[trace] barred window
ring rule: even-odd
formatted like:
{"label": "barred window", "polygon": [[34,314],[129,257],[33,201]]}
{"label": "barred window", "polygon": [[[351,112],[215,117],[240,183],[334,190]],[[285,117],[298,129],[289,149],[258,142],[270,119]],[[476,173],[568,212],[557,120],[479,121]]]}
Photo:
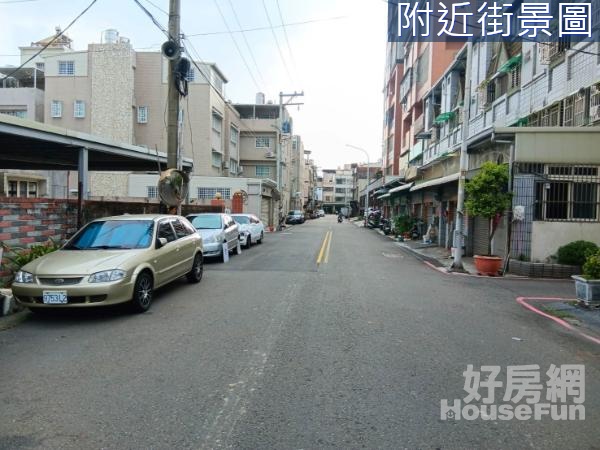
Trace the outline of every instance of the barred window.
{"label": "barred window", "polygon": [[138,106],[137,111],[137,122],[141,124],[144,124],[148,122],[148,107],[146,106]]}
{"label": "barred window", "polygon": [[257,137],[256,140],[256,148],[270,148],[271,146],[271,139],[268,137]]}
{"label": "barred window", "polygon": [[61,75],[74,75],[74,65],[75,65],[74,61],[59,61],[58,64],[58,74]]}
{"label": "barred window", "polygon": [[84,118],[85,116],[85,102],[82,100],[75,100],[74,103],[74,118]]}
{"label": "barred window", "polygon": [[221,194],[221,199],[225,200],[226,199],[231,199],[231,188],[216,188],[198,187],[197,191],[197,195],[198,199],[214,199],[217,193]]}
{"label": "barred window", "polygon": [[147,186],[147,197],[150,198],[158,198],[158,193],[157,186]]}
{"label": "barred window", "polygon": [[262,178],[269,178],[271,174],[271,170],[270,166],[258,165],[260,166],[256,166],[256,176]]}
{"label": "barred window", "polygon": [[568,166],[549,166],[544,180],[536,183],[535,193],[536,197],[535,210],[535,220],[558,221],[584,221],[593,222],[600,221],[599,211],[600,185],[599,171],[598,167]]}
{"label": "barred window", "polygon": [[51,103],[51,117],[55,118],[59,118],[62,117],[62,101],[54,100]]}

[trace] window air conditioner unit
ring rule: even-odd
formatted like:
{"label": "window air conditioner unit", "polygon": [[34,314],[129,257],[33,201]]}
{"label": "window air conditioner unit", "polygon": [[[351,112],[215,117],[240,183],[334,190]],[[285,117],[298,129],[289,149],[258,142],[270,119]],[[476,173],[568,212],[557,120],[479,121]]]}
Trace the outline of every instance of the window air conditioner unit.
{"label": "window air conditioner unit", "polygon": [[243,174],[244,170],[244,167],[240,165],[238,168],[238,175],[239,175]]}
{"label": "window air conditioner unit", "polygon": [[268,158],[273,158],[275,157],[274,152],[270,151],[268,151],[265,153],[265,157]]}
{"label": "window air conditioner unit", "polygon": [[223,161],[222,164],[222,169],[226,170],[229,169],[229,162],[225,161]]}

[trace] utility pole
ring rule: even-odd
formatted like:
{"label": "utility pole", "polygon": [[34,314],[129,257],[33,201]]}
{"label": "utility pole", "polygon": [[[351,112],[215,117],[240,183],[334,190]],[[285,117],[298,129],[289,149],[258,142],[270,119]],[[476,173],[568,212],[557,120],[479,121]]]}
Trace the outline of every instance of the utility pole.
{"label": "utility pole", "polygon": [[[276,163],[277,164],[276,171],[276,175],[277,189],[281,196],[282,182],[281,178],[282,148],[283,120],[283,114],[284,106],[300,106],[305,103],[292,103],[296,97],[303,97],[304,93],[303,91],[299,93],[295,91],[294,93],[290,94],[279,93],[279,107],[278,130],[279,135],[277,140]],[[289,100],[284,103],[284,98],[289,98]]]}
{"label": "utility pole", "polygon": [[[367,182],[365,200],[365,208],[364,212],[365,220],[365,227],[368,219],[369,197],[370,172],[370,159],[368,153],[365,149],[350,144],[346,144],[347,147],[362,151],[366,155],[367,161]],[[359,194],[360,197],[360,191]]]}
{"label": "utility pole", "polygon": [[[179,93],[175,85],[175,72],[178,59],[169,59],[168,64],[168,96],[167,100],[168,104],[167,127],[167,164],[168,168],[179,168],[178,150],[179,146],[179,134],[178,130],[179,118]],[[180,0],[169,0],[169,20],[168,25],[169,39],[173,41],[179,49],[181,45],[180,38]]]}
{"label": "utility pole", "polygon": [[473,48],[473,43],[471,39],[467,43],[467,58],[466,63],[464,103],[463,110],[462,139],[460,153],[460,169],[457,201],[456,222],[456,229],[454,235],[454,257],[450,270],[459,272],[464,271],[462,259],[462,255],[464,244],[464,208],[465,192],[466,176],[468,169],[468,147],[467,143],[469,127],[471,100],[471,80]]}

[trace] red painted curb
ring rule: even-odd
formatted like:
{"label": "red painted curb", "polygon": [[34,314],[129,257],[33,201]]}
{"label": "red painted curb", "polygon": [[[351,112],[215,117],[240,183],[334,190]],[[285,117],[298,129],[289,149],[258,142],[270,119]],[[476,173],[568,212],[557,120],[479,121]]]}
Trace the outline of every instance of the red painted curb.
{"label": "red painted curb", "polygon": [[520,305],[529,310],[539,315],[551,320],[570,331],[574,332],[596,344],[600,345],[600,339],[589,335],[578,330],[567,322],[561,319],[554,316],[550,315],[531,305],[526,300],[547,301],[551,302],[562,301],[568,301],[573,299],[555,298],[533,297],[517,297],[516,300]]}

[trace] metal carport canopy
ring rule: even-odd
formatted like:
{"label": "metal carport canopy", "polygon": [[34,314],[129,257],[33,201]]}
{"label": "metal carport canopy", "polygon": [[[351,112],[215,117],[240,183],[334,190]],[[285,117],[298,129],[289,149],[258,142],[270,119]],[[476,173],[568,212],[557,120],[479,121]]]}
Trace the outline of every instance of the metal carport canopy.
{"label": "metal carport canopy", "polygon": [[[80,149],[87,149],[88,159],[88,171],[157,171],[159,161],[162,170],[167,169],[167,157],[165,153],[143,147],[115,142],[101,137],[0,114],[0,169],[57,170],[79,170]],[[193,167],[193,159],[183,158],[183,170],[190,171]]]}

